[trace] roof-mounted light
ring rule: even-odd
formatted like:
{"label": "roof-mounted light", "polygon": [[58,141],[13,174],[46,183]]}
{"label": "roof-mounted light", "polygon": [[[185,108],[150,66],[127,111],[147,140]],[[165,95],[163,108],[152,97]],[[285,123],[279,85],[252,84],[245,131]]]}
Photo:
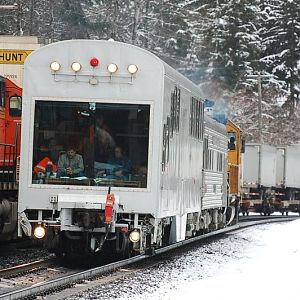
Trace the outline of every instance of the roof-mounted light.
{"label": "roof-mounted light", "polygon": [[90,61],[90,65],[93,67],[97,67],[99,64],[99,60],[96,58],[92,58]]}
{"label": "roof-mounted light", "polygon": [[117,72],[118,68],[118,66],[116,64],[112,63],[110,64],[109,64],[107,68],[108,72],[112,74],[113,73]]}
{"label": "roof-mounted light", "polygon": [[52,71],[56,72],[60,70],[61,66],[57,61],[53,61],[52,63],[51,61],[50,67]]}
{"label": "roof-mounted light", "polygon": [[138,70],[138,67],[136,65],[132,64],[127,67],[128,72],[132,75],[136,74]]}
{"label": "roof-mounted light", "polygon": [[82,67],[80,63],[78,62],[73,62],[71,66],[72,70],[75,72],[79,72],[80,71]]}

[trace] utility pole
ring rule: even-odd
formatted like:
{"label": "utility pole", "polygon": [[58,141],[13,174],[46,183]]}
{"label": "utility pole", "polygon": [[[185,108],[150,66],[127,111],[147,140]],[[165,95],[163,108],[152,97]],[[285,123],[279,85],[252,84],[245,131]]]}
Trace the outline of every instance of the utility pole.
{"label": "utility pole", "polygon": [[259,129],[259,133],[258,131],[259,137],[259,143],[261,144],[263,143],[262,126],[262,93],[261,80],[261,76],[260,72],[257,76],[258,86],[258,101],[259,99],[258,106],[258,111]]}

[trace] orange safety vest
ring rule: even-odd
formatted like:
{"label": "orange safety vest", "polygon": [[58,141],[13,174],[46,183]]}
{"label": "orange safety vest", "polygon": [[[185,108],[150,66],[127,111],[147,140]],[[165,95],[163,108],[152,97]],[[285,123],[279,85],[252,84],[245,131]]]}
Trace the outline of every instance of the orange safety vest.
{"label": "orange safety vest", "polygon": [[41,172],[44,173],[46,172],[46,169],[47,165],[51,165],[52,166],[52,170],[53,172],[57,172],[57,165],[54,164],[49,157],[46,157],[42,159],[34,168],[34,172],[37,173]]}

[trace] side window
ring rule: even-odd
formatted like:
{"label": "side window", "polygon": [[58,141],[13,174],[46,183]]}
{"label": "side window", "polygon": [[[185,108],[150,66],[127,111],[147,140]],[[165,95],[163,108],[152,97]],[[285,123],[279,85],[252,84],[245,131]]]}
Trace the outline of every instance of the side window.
{"label": "side window", "polygon": [[21,116],[22,106],[22,97],[18,96],[11,96],[9,102],[9,112],[11,116]]}
{"label": "side window", "polygon": [[193,97],[191,98],[190,107],[190,127],[189,131],[190,135],[191,136],[197,139],[202,140],[203,138],[203,113],[204,115],[203,102]]}
{"label": "side window", "polygon": [[171,121],[170,136],[173,137],[173,133],[176,132],[178,133],[179,131],[180,117],[180,104],[181,92],[179,88],[175,87],[174,91],[171,94]]}
{"label": "side window", "polygon": [[5,83],[0,81],[0,107],[4,107],[5,103],[4,100],[5,102]]}

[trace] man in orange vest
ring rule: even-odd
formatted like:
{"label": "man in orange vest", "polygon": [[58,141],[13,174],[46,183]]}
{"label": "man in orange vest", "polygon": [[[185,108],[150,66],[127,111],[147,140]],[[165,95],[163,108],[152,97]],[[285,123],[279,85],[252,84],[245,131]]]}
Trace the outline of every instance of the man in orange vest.
{"label": "man in orange vest", "polygon": [[57,172],[57,166],[53,163],[49,157],[45,157],[34,167],[34,171],[37,175],[39,173],[43,173],[47,176],[45,177],[49,177],[53,172]]}

